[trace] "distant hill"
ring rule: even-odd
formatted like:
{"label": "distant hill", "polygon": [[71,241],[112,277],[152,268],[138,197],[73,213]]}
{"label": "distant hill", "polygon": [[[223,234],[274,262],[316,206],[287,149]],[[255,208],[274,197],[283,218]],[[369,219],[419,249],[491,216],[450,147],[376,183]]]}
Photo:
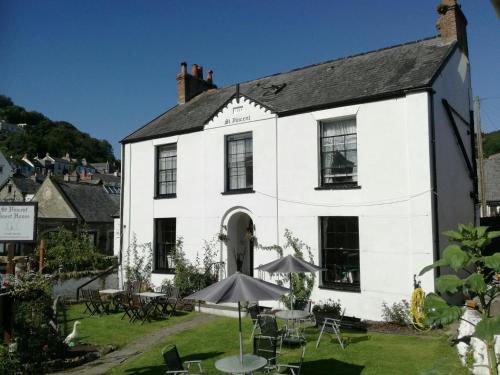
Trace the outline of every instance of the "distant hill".
{"label": "distant hill", "polygon": [[500,130],[499,130],[483,134],[483,149],[484,157],[486,158],[494,154],[499,153],[500,153]]}
{"label": "distant hill", "polygon": [[34,111],[28,111],[17,105],[8,97],[0,95],[0,119],[13,124],[26,123],[24,131],[12,133],[6,132],[0,132],[0,150],[7,156],[22,157],[26,152],[30,158],[38,155],[42,158],[48,152],[51,156],[62,157],[68,152],[72,158],[84,158],[89,162],[115,162],[112,145],[106,140],[100,140],[92,137],[88,134],[80,131],[70,123],[63,121],[53,121],[41,113]]}

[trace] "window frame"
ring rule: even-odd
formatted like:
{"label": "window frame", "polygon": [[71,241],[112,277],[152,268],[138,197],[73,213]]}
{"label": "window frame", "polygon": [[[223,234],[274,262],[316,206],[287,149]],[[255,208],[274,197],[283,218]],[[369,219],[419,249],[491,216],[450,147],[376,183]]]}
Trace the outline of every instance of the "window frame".
{"label": "window frame", "polygon": [[[242,194],[255,192],[253,188],[254,184],[254,160],[253,156],[254,154],[253,131],[246,131],[238,133],[228,134],[224,136],[224,191],[222,195]],[[230,181],[229,158],[229,143],[231,137],[242,137],[239,139],[246,139],[250,138],[252,143],[252,149],[251,153],[252,157],[251,164],[251,186],[248,186],[248,174],[245,174],[246,178],[246,187],[242,188],[230,188]],[[245,147],[245,154],[247,154],[246,149],[246,144]]]}
{"label": "window frame", "polygon": [[[177,150],[178,152],[177,142],[171,142],[173,143],[168,143],[155,146],[155,182],[154,199],[169,199],[177,197],[177,161],[178,155]],[[169,182],[175,182],[175,193],[160,194],[160,166],[159,159],[160,152],[162,148],[166,148],[169,147],[175,147],[176,155],[175,153],[176,164],[174,176],[175,180]],[[173,170],[173,168],[169,169],[167,168],[163,171]],[[169,181],[165,179],[165,183],[168,183]]]}
{"label": "window frame", "polygon": [[[359,169],[358,146],[358,122],[356,116],[345,116],[319,120],[318,123],[317,141],[318,149],[318,185],[314,190],[332,190],[355,189],[360,189],[359,180]],[[356,135],[356,167],[357,169],[355,181],[343,181],[328,183],[324,183],[323,170],[323,147],[322,149],[323,139],[323,129],[324,125],[345,120],[355,120],[356,131],[357,132],[339,136],[337,137],[343,137],[354,134]]]}
{"label": "window frame", "polygon": [[[176,274],[176,267],[162,268],[158,268],[158,255],[157,257],[159,244],[158,237],[158,229],[160,221],[165,220],[173,220],[174,229],[173,234],[174,232],[174,239],[173,244],[171,244],[170,252],[175,248],[177,240],[177,219],[174,217],[164,217],[160,218],[153,218],[154,238],[152,259],[153,263],[153,268],[152,273],[161,274]],[[166,259],[169,253],[169,252],[164,255]],[[167,266],[168,264],[168,258],[167,260]]]}
{"label": "window frame", "polygon": [[[327,234],[323,232],[323,221],[329,219],[338,219],[357,218],[357,236],[358,249],[348,249],[348,251],[357,251],[358,255],[358,274],[359,282],[358,284],[342,282],[332,282],[324,280],[326,271],[320,271],[319,284],[319,288],[322,289],[334,290],[359,293],[361,292],[361,254],[359,232],[360,234],[359,225],[359,216],[319,216],[319,242],[320,240],[319,253],[320,265],[322,268],[327,269],[325,262],[325,253],[326,249],[324,245],[324,236]],[[335,248],[329,248],[330,251],[335,251]]]}

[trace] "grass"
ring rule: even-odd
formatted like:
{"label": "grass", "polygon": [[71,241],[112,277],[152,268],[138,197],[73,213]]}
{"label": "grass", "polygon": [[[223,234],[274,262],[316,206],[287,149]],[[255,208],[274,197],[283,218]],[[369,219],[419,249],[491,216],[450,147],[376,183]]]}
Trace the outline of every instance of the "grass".
{"label": "grass", "polygon": [[[430,375],[445,374],[464,375],[469,373],[460,365],[455,349],[449,346],[443,334],[435,333],[411,336],[376,333],[345,333],[351,342],[343,351],[334,337],[328,334],[323,336],[319,350],[314,349],[318,331],[312,328],[307,334],[307,346],[302,374],[364,374],[421,374]],[[176,343],[183,360],[203,359],[203,368],[209,374],[219,373],[214,366],[215,361],[228,355],[238,354],[237,319],[221,317],[201,325],[195,329],[177,334],[158,344],[139,356],[107,373],[108,375],[127,374],[149,375],[164,373],[165,369],[161,355],[161,350],[167,343]],[[290,363],[298,360],[300,356],[299,349],[284,348],[279,363]],[[244,320],[244,352],[251,352],[252,345],[249,339],[251,332],[251,325],[249,319]]]}
{"label": "grass", "polygon": [[72,330],[74,321],[79,320],[81,323],[79,327],[79,331],[80,341],[98,346],[112,345],[120,348],[134,341],[138,338],[161,328],[173,325],[180,322],[192,319],[195,315],[193,314],[178,312],[176,316],[170,319],[156,320],[142,324],[138,323],[130,323],[127,316],[121,321],[123,313],[119,313],[107,315],[95,316],[91,316],[87,313],[83,313],[84,309],[84,304],[78,304],[69,306],[67,314],[68,323],[65,330],[68,335]]}

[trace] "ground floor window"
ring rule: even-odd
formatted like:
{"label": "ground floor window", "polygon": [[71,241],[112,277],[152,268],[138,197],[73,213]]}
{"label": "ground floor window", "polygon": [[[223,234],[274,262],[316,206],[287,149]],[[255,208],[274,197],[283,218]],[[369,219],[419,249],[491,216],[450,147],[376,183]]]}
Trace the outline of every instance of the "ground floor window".
{"label": "ground floor window", "polygon": [[176,241],[176,218],[162,218],[155,220],[156,237],[154,251],[154,268],[155,272],[171,273],[175,272],[174,254]]}
{"label": "ground floor window", "polygon": [[323,287],[327,288],[360,291],[360,271],[359,248],[359,240],[358,217],[323,217],[320,219],[321,229],[321,255],[322,267],[326,270],[322,271],[321,283]]}

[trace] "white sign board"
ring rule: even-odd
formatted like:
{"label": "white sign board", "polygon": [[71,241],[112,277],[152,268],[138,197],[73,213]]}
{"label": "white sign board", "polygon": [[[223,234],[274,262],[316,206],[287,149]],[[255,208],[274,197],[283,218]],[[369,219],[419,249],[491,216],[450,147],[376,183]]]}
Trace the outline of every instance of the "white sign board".
{"label": "white sign board", "polygon": [[0,205],[0,242],[28,242],[35,241],[37,208],[36,204],[32,203],[6,203],[2,202]]}

